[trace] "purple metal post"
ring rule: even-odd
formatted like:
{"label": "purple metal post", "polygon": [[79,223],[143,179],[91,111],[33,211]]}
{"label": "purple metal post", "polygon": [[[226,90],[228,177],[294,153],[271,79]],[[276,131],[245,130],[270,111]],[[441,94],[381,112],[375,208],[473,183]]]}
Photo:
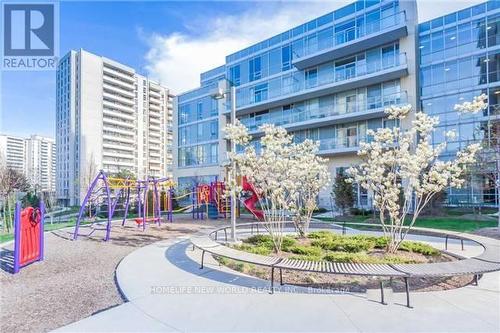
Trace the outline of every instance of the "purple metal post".
{"label": "purple metal post", "polygon": [[155,204],[153,208],[153,210],[156,214],[157,221],[159,226],[161,225],[161,209],[160,204],[161,206],[160,198],[158,194],[158,186],[157,179],[156,181],[153,177],[153,194],[155,198],[154,203],[155,201]]}
{"label": "purple metal post", "polygon": [[147,201],[148,197],[149,185],[147,181],[144,184],[144,204],[143,217],[142,215],[143,221],[143,232],[145,229],[146,220],[146,216],[148,213],[148,206]]}
{"label": "purple metal post", "polygon": [[127,188],[126,201],[124,215],[122,223],[122,225],[123,227],[128,216],[128,212],[130,201],[130,188],[129,184]]}
{"label": "purple metal post", "polygon": [[195,219],[195,191],[193,186],[192,197],[192,218]]}
{"label": "purple metal post", "polygon": [[99,180],[101,180],[103,171],[100,171],[98,175],[95,178],[88,189],[80,208],[79,213],[75,227],[74,235],[73,236],[73,240],[76,240],[78,236],[78,232],[81,221],[85,207],[91,195],[94,188],[97,184]]}
{"label": "purple metal post", "polygon": [[138,210],[138,217],[140,217],[142,216],[141,193],[141,186],[142,185],[138,184],[137,189],[137,194]]}
{"label": "purple metal post", "polygon": [[104,240],[107,241],[109,240],[111,228],[112,214],[112,210],[111,193],[106,174],[102,171],[101,170],[103,180],[107,195],[108,207],[108,221],[106,229],[106,234]]}
{"label": "purple metal post", "polygon": [[169,190],[169,221],[172,222],[173,222],[173,190],[171,187]]}
{"label": "purple metal post", "polygon": [[41,216],[40,217],[40,232],[39,247],[40,245],[39,252],[39,257],[38,261],[43,261],[44,259],[44,225],[45,209],[45,205],[43,201],[44,200],[40,200],[39,208]]}
{"label": "purple metal post", "polygon": [[14,236],[15,240],[14,245],[14,254],[13,273],[15,274],[19,272],[20,266],[20,253],[21,249],[20,245],[21,237],[21,206],[20,202],[16,202],[14,216]]}

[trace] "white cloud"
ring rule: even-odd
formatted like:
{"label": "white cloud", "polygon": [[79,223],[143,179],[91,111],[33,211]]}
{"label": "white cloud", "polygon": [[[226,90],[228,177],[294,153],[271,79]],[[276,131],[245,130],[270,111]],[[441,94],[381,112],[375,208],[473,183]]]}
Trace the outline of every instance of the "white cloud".
{"label": "white cloud", "polygon": [[145,68],[150,76],[159,80],[165,85],[172,88],[175,93],[181,92],[195,88],[199,85],[199,73],[224,64],[225,56],[266,38],[270,37],[342,6],[352,0],[343,0],[341,1],[300,3],[296,2],[256,3],[252,9],[237,15],[222,15],[211,18],[204,17],[203,20],[192,20],[188,29],[195,33],[191,34],[175,32],[167,35],[155,34],[145,37],[150,48],[145,56],[146,64]]}

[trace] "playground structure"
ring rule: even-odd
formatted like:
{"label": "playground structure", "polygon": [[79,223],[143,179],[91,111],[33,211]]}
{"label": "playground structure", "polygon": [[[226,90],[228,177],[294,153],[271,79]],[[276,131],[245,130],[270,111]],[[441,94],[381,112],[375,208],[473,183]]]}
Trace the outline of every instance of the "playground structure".
{"label": "playground structure", "polygon": [[[225,181],[216,180],[208,184],[196,184],[188,192],[176,197],[174,195],[174,182],[169,178],[165,177],[159,178],[151,177],[141,180],[126,178],[109,177],[102,169],[91,183],[81,204],[73,235],[74,241],[80,236],[90,236],[97,230],[105,231],[104,241],[109,240],[113,218],[120,209],[122,211],[121,222],[122,227],[127,222],[132,202],[137,214],[133,221],[145,231],[147,223],[154,223],[159,225],[163,222],[173,222],[173,213],[191,213],[193,219],[204,220],[206,216],[210,219],[225,218],[229,217],[231,199],[227,197]],[[246,208],[259,220],[263,219],[262,211],[256,209],[255,205],[259,199],[252,186],[243,177],[242,182],[244,191],[250,192],[251,196],[243,201]],[[174,202],[183,199],[188,203],[183,207],[174,211]],[[80,234],[80,228],[91,228],[90,233]],[[96,216],[105,214],[106,220],[97,221]],[[88,213],[89,223],[84,223],[85,213]],[[104,212],[100,212],[102,207],[105,207]],[[236,214],[239,215],[239,208]]]}
{"label": "playground structure", "polygon": [[37,261],[42,261],[44,258],[44,219],[45,207],[43,201],[40,201],[40,204],[38,208],[31,207],[21,208],[21,203],[17,202],[15,207],[14,226],[14,248],[13,273],[15,274],[19,272],[21,268]]}

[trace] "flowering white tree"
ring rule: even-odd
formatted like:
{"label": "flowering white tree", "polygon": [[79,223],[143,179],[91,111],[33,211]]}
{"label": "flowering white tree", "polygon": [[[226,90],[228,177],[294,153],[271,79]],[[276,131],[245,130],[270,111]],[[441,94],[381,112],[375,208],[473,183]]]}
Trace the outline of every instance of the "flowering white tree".
{"label": "flowering white tree", "polygon": [[[431,136],[439,122],[438,117],[433,117],[418,111],[409,129],[404,130],[399,127],[389,128],[381,128],[376,131],[367,131],[368,135],[374,137],[370,142],[362,143],[358,154],[363,160],[361,164],[349,169],[351,179],[373,194],[374,205],[379,211],[379,219],[385,235],[389,237],[388,252],[395,252],[418,217],[421,211],[435,195],[449,186],[460,188],[464,183],[463,177],[468,166],[474,162],[474,156],[480,148],[480,144],[472,144],[457,153],[456,158],[450,161],[442,161],[437,158],[446,146],[446,142],[432,147]],[[485,102],[486,96],[482,95],[474,99],[472,103],[468,102],[454,107],[458,112],[477,112],[487,106]],[[400,121],[408,117],[412,108],[410,104],[402,107],[391,107],[385,110],[389,119],[396,119]],[[450,138],[457,134],[451,131],[446,133],[446,137]]]}
{"label": "flowering white tree", "polygon": [[237,169],[229,173],[235,179],[229,179],[228,184],[233,194],[239,195],[241,188],[236,180],[235,176],[245,176],[259,198],[259,202],[264,216],[264,225],[272,237],[276,252],[280,253],[283,237],[284,223],[291,212],[296,217],[294,221],[298,227],[299,232],[305,232],[310,222],[312,212],[316,207],[316,199],[320,190],[327,185],[329,178],[324,160],[316,156],[319,145],[308,140],[298,144],[293,143],[293,136],[289,135],[285,129],[266,124],[259,128],[265,133],[260,140],[261,148],[259,152],[250,143],[251,138],[246,127],[237,121],[235,125],[228,125],[225,130],[227,138],[244,147],[243,153],[230,152],[229,157]]}

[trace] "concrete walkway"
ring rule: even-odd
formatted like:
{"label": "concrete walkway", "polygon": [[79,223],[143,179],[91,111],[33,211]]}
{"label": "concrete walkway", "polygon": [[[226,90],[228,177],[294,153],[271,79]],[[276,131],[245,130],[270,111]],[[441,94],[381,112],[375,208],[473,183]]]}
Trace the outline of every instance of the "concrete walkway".
{"label": "concrete walkway", "polygon": [[[129,302],[56,330],[62,332],[119,332],[222,331],[292,331],[296,332],[325,331],[348,332],[500,332],[500,272],[487,274],[480,281],[479,286],[468,286],[454,290],[411,294],[413,309],[405,308],[405,293],[393,293],[387,290],[389,306],[379,304],[379,290],[370,290],[365,294],[353,294],[340,292],[325,294],[313,289],[285,286],[278,288],[273,296],[268,293],[268,282],[240,274],[219,265],[211,258],[207,257],[205,269],[199,270],[201,251],[192,251],[187,239],[177,239],[169,242],[161,242],[138,249],[123,259],[116,271],[117,283]],[[467,243],[465,251],[461,251],[459,243],[450,242],[449,250],[465,256],[472,256],[481,252],[481,247]],[[430,237],[418,236],[438,248],[443,248],[442,240]]]}

